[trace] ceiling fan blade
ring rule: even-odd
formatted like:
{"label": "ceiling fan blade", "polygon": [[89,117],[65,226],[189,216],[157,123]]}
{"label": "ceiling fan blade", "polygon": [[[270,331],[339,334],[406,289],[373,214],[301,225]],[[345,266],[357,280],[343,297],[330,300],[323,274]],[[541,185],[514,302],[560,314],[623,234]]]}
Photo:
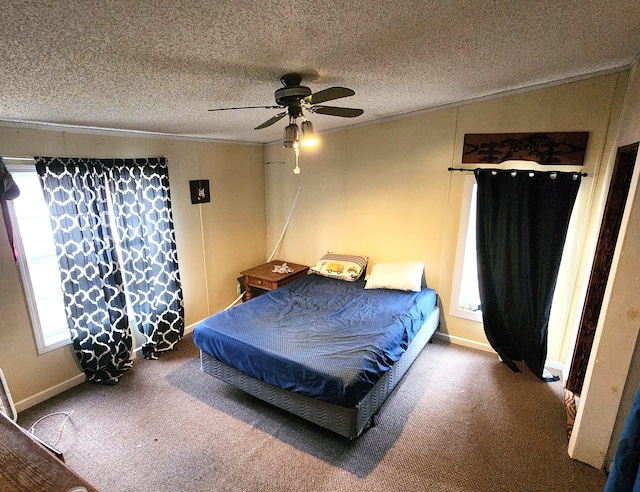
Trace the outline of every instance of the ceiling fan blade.
{"label": "ceiling fan blade", "polygon": [[331,87],[326,89],[319,91],[308,96],[304,99],[307,103],[312,104],[319,104],[324,102],[354,95],[356,93],[352,90],[347,88],[341,87]]}
{"label": "ceiling fan blade", "polygon": [[239,107],[217,108],[207,110],[209,111],[223,111],[229,110],[250,109],[278,109],[282,107],[283,106],[246,106],[244,107]]}
{"label": "ceiling fan blade", "polygon": [[312,112],[320,114],[350,118],[356,117],[362,115],[365,111],[362,109],[348,108],[328,106],[313,106],[308,109]]}
{"label": "ceiling fan blade", "polygon": [[254,129],[256,130],[265,128],[275,123],[284,117],[287,114],[286,110],[285,112],[279,113],[255,128]]}

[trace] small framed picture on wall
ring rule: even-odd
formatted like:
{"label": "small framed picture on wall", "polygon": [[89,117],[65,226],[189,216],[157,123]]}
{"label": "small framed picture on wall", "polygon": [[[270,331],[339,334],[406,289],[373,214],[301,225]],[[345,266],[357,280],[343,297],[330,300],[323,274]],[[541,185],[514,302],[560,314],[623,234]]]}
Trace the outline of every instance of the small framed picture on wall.
{"label": "small framed picture on wall", "polygon": [[205,203],[210,202],[210,193],[209,180],[190,180],[190,187],[191,203],[194,204]]}

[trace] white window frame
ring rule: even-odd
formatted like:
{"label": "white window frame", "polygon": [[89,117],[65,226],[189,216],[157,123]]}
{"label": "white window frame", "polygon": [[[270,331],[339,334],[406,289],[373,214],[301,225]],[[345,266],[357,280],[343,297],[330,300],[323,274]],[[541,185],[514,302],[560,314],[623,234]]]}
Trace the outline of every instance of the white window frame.
{"label": "white window frame", "polygon": [[474,175],[465,176],[464,187],[458,238],[451,298],[450,305],[449,314],[453,316],[467,319],[481,323],[483,320],[481,311],[473,311],[461,309],[459,305],[464,266],[465,252],[467,245],[467,237],[469,233],[475,234],[475,231],[469,231],[470,216],[472,203],[476,181]]}
{"label": "white window frame", "polygon": [[[26,299],[37,349],[39,355],[52,351],[65,346],[71,344],[71,336],[69,331],[69,337],[54,343],[46,344],[44,337],[33,286],[29,269],[26,259],[25,249],[19,232],[20,226],[12,200],[7,201],[10,216],[13,224],[15,244],[18,254],[18,264],[24,292]],[[7,168],[10,172],[35,172],[35,161],[32,159],[2,157],[5,163]]]}

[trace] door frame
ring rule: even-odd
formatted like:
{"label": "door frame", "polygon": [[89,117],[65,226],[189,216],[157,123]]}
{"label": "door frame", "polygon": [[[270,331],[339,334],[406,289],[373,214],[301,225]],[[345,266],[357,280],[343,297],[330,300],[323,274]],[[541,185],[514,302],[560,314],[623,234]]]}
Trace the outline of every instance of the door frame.
{"label": "door frame", "polygon": [[566,385],[566,389],[577,395],[581,394],[593,343],[612,263],[632,179],[639,146],[638,142],[617,148],[617,150],[595,253],[577,336]]}

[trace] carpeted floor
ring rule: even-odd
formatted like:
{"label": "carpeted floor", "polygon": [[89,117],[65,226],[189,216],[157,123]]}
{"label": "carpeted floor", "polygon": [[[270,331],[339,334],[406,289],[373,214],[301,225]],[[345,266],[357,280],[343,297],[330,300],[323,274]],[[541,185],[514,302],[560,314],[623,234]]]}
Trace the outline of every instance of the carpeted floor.
{"label": "carpeted floor", "polygon": [[139,359],[118,385],[109,388],[85,383],[20,414],[17,422],[27,429],[41,417],[57,411],[73,411],[61,435],[57,431],[65,415],[52,415],[36,425],[35,434],[54,444],[64,453],[67,464],[103,492],[142,491],[453,491],[602,491],[606,480],[604,472],[572,460],[567,456],[566,421],[562,383],[541,383],[526,370],[515,375],[493,355],[437,341],[427,346],[380,412],[376,425],[353,443],[299,419],[232,388],[199,370],[198,354],[189,335],[179,345],[179,349],[154,361]]}

